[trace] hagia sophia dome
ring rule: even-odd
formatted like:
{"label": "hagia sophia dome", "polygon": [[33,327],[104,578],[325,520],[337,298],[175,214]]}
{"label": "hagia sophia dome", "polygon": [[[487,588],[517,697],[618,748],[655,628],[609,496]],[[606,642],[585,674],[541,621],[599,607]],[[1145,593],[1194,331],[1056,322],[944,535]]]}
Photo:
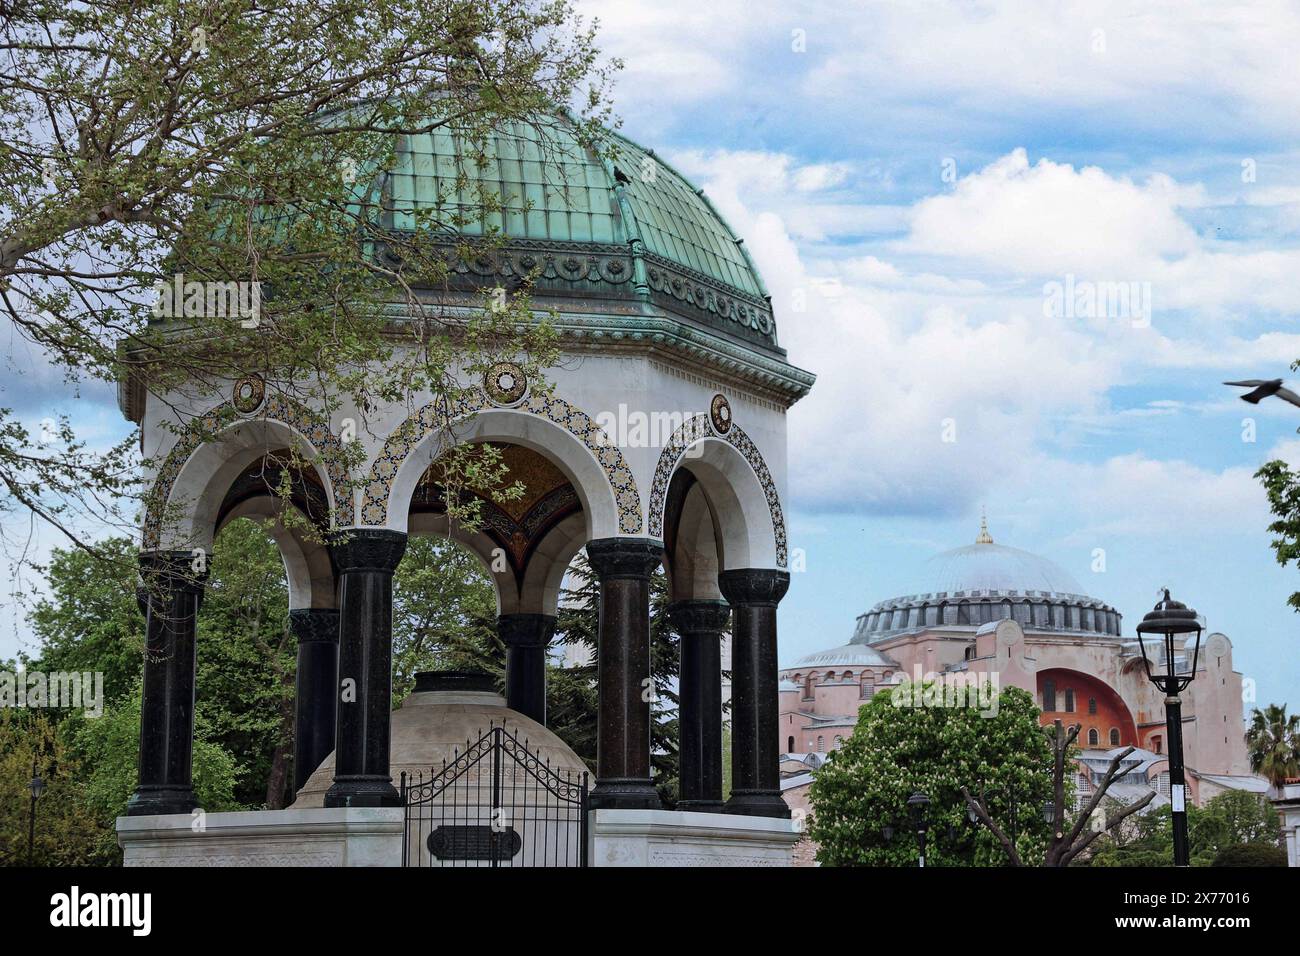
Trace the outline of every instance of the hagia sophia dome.
{"label": "hagia sophia dome", "polygon": [[1003,619],[1014,619],[1028,629],[1120,636],[1122,617],[1114,607],[1085,593],[1074,577],[1051,560],[1024,550],[994,543],[984,521],[975,543],[938,554],[928,561],[915,593],[883,600],[858,617],[852,644],[869,644],[932,626],[977,626]]}

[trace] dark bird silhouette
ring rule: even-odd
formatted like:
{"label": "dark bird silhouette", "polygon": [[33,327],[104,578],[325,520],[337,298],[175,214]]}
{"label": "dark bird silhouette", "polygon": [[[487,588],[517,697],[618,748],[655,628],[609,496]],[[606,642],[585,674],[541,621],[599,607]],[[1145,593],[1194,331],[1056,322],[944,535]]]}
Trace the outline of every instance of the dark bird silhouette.
{"label": "dark bird silhouette", "polygon": [[627,176],[623,173],[621,169],[616,166],[614,168],[614,177],[617,182],[624,184],[628,184],[631,182]]}
{"label": "dark bird silhouette", "polygon": [[1225,386],[1252,387],[1252,391],[1240,396],[1245,401],[1252,404],[1257,404],[1263,399],[1270,396],[1276,396],[1300,408],[1300,395],[1284,387],[1282,378],[1272,380],[1248,380],[1225,382]]}

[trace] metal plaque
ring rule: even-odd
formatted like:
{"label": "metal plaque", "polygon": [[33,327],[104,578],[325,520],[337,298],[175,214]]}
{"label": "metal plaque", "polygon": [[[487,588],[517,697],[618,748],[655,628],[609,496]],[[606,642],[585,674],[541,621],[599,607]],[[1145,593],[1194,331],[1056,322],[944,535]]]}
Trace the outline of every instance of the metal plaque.
{"label": "metal plaque", "polygon": [[427,844],[430,853],[439,860],[509,860],[519,852],[522,846],[522,838],[511,826],[497,832],[489,825],[442,825],[428,835]]}

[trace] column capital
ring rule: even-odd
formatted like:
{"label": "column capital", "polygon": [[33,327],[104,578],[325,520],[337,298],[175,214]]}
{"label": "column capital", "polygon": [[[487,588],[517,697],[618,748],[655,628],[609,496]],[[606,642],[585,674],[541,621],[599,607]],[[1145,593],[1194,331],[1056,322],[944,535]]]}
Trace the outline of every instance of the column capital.
{"label": "column capital", "polygon": [[289,614],[290,630],[299,644],[320,642],[337,644],[339,631],[339,611],[334,608],[310,608],[306,609],[290,609]]}
{"label": "column capital", "polygon": [[[199,593],[203,591],[208,574],[209,556],[203,551],[168,550],[141,551],[138,556],[138,563],[145,590],[155,587]],[[198,559],[199,568],[194,567]]]}
{"label": "column capital", "polygon": [[704,635],[718,635],[727,625],[732,609],[727,602],[719,600],[684,600],[670,603],[666,609],[674,628],[683,636]]}
{"label": "column capital", "polygon": [[664,550],[662,542],[654,538],[614,537],[587,541],[586,549],[589,562],[598,577],[604,581],[623,578],[648,579],[663,558]]}
{"label": "column capital", "polygon": [[773,569],[735,569],[720,572],[718,578],[719,588],[730,605],[734,606],[743,605],[776,607],[788,590],[790,579],[789,572]]}
{"label": "column capital", "polygon": [[407,545],[407,535],[403,532],[377,528],[349,528],[342,531],[338,540],[330,545],[330,551],[338,573],[365,571],[392,573],[400,562]]}
{"label": "column capital", "polygon": [[509,647],[519,647],[544,648],[548,646],[554,634],[557,619],[553,616],[535,613],[510,613],[498,615],[497,620],[498,634],[503,643]]}

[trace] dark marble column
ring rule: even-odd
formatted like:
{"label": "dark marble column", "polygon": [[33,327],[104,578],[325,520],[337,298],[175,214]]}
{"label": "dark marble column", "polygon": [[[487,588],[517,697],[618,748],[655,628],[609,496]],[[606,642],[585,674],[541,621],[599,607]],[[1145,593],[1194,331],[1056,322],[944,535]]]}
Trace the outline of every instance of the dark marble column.
{"label": "dark marble column", "polygon": [[735,613],[732,631],[732,793],[724,810],[729,813],[788,818],[791,812],[780,795],[777,636],[777,605],[789,587],[789,575],[785,571],[761,569],[736,569],[719,574],[719,587]]}
{"label": "dark marble column", "polygon": [[667,610],[680,639],[679,698],[680,764],[680,797],[677,809],[713,812],[722,811],[722,709],[721,640],[730,612],[727,602],[708,600],[689,600],[672,603]]}
{"label": "dark marble column", "polygon": [[350,529],[345,540],[331,548],[339,583],[339,658],[335,777],[324,799],[324,806],[400,806],[400,795],[392,783],[389,768],[391,697],[392,575],[406,548],[406,534],[385,529]]}
{"label": "dark marble column", "polygon": [[525,613],[502,614],[497,618],[498,633],[506,649],[505,676],[507,706],[544,725],[546,720],[546,691],[545,670],[546,652],[556,627],[556,618],[548,615]]}
{"label": "dark marble column", "polygon": [[650,749],[651,699],[649,633],[649,576],[662,560],[662,546],[657,540],[637,538],[608,538],[587,542],[587,557],[599,581],[598,666],[599,698],[597,780],[589,799],[590,808],[659,809],[662,804],[651,778]]}
{"label": "dark marble column", "polygon": [[146,618],[138,786],[128,803],[126,815],[188,813],[197,807],[192,785],[192,755],[194,726],[196,621],[206,575],[206,555],[201,562],[202,571],[195,571],[195,555],[187,551],[155,551],[140,554],[142,584],[138,592],[139,605]]}
{"label": "dark marble column", "polygon": [[290,628],[297,641],[297,658],[295,706],[294,790],[300,789],[334,747],[335,741],[337,702],[339,693],[338,678],[339,611],[331,608],[293,609],[289,612]]}

